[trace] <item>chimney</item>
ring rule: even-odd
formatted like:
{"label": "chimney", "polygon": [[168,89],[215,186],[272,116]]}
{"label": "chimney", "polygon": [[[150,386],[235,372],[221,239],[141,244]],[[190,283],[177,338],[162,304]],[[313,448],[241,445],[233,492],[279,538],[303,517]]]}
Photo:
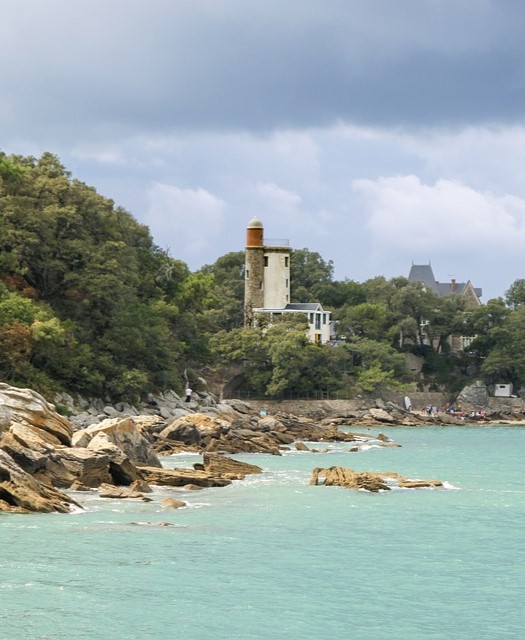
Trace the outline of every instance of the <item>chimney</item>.
{"label": "chimney", "polygon": [[457,291],[457,287],[456,280],[453,278],[452,277],[451,284],[451,292],[455,293]]}

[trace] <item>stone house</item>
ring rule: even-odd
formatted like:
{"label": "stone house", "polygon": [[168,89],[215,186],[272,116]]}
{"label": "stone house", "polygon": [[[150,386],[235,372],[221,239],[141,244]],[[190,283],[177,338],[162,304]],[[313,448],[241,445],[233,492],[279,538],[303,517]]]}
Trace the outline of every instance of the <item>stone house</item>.
{"label": "stone house", "polygon": [[[430,263],[427,265],[418,265],[412,264],[408,278],[410,282],[422,282],[426,288],[440,297],[451,296],[459,296],[464,299],[467,307],[474,308],[482,305],[481,299],[482,293],[482,289],[473,286],[470,280],[466,282],[457,282],[454,278],[449,282],[438,282],[435,277]],[[451,350],[455,352],[463,351],[467,349],[476,336],[452,335],[449,340]]]}

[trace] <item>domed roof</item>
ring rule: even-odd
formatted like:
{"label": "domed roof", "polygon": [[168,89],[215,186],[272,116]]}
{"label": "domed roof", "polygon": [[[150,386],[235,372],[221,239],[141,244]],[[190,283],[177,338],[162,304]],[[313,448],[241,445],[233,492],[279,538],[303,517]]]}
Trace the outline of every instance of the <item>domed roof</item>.
{"label": "domed roof", "polygon": [[247,226],[247,228],[263,228],[263,224],[262,223],[257,217],[253,217],[249,222]]}

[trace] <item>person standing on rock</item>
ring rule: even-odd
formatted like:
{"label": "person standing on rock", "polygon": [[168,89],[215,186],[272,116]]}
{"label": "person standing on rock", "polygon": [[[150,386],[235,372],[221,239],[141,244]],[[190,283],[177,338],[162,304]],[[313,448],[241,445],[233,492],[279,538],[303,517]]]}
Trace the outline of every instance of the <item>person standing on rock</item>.
{"label": "person standing on rock", "polygon": [[192,394],[193,393],[192,389],[188,386],[185,391],[185,402],[187,403],[191,402]]}

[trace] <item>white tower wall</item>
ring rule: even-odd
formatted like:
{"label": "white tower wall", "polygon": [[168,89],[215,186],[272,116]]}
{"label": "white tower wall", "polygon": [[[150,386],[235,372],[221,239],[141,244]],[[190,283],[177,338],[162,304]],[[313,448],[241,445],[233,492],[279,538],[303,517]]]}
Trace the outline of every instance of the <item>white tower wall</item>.
{"label": "white tower wall", "polygon": [[288,248],[274,247],[265,247],[264,254],[264,279],[263,302],[264,308],[284,308],[290,301],[290,252]]}

